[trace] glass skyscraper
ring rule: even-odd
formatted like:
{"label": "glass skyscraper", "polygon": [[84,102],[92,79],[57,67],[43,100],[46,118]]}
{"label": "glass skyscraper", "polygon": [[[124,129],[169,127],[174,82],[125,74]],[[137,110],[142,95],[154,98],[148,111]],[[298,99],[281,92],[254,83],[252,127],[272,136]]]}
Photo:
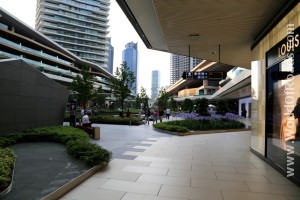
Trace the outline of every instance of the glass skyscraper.
{"label": "glass skyscraper", "polygon": [[151,91],[151,99],[153,99],[157,98],[159,92],[160,84],[160,72],[157,70],[153,70],[152,72],[152,76]]}
{"label": "glass skyscraper", "polygon": [[137,82],[138,76],[137,78],[138,70],[138,56],[137,47],[137,43],[130,42],[125,45],[125,48],[122,53],[122,62],[126,62],[129,69],[131,71],[135,74],[134,75],[136,78],[135,82],[132,84],[131,91],[135,94],[137,94]]}
{"label": "glass skyscraper", "polygon": [[93,62],[108,70],[108,62],[109,40],[107,36],[109,8],[110,0],[38,0],[37,7],[36,30],[42,33],[65,48],[73,53],[77,56],[89,61]]}

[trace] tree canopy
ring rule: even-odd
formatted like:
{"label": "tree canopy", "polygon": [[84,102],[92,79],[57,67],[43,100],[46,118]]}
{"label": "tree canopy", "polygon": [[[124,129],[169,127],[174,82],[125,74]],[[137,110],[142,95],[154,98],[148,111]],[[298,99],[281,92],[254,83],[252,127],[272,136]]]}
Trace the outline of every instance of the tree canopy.
{"label": "tree canopy", "polygon": [[204,98],[200,98],[202,99],[196,99],[195,102],[195,106],[196,104],[195,109],[196,113],[203,116],[209,116],[210,114],[208,112],[208,99]]}
{"label": "tree canopy", "polygon": [[171,98],[169,102],[169,105],[170,109],[175,110],[177,110],[178,106],[178,104],[176,100],[173,99],[175,98]]}
{"label": "tree canopy", "polygon": [[182,105],[182,110],[185,111],[192,112],[194,108],[194,103],[191,99],[187,98],[185,100],[184,98],[183,107]]}
{"label": "tree canopy", "polygon": [[73,93],[73,94],[79,103],[80,102],[83,106],[85,108],[88,101],[92,99],[92,98],[96,96],[97,92],[94,88],[93,86],[93,82],[94,76],[90,73],[88,71],[86,66],[84,66],[81,71],[80,74],[75,77],[73,81],[70,85],[69,88]]}
{"label": "tree canopy", "polygon": [[165,110],[167,108],[168,104],[169,96],[166,91],[165,88],[161,88],[159,92],[159,94],[157,100],[157,104],[160,109],[164,109]]}
{"label": "tree canopy", "polygon": [[112,91],[116,97],[120,101],[121,105],[122,113],[124,109],[124,102],[126,98],[130,96],[131,92],[130,88],[134,82],[135,81],[135,77],[133,72],[129,70],[129,69],[126,62],[123,62],[120,67],[117,67],[117,69],[115,73],[115,77],[110,79],[111,87]]}

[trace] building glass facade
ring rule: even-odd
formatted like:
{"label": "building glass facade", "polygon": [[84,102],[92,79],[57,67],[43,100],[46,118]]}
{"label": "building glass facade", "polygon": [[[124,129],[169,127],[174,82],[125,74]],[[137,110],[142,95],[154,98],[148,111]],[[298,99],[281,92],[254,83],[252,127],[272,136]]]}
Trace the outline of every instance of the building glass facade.
{"label": "building glass facade", "polygon": [[74,79],[80,73],[82,66],[86,66],[94,76],[93,84],[95,88],[101,87],[107,92],[111,91],[109,79],[113,76],[102,68],[100,68],[97,64],[89,62],[80,58],[68,51],[64,48],[43,35],[24,24],[19,21],[4,10],[0,8],[0,60],[9,58],[20,59],[33,66],[47,76],[52,79],[64,85],[69,85]]}
{"label": "building glass facade", "polygon": [[198,65],[202,60],[198,58],[195,58],[181,55],[177,54],[171,54],[170,71],[170,83],[171,85],[177,82],[182,76],[183,72],[188,71],[189,71]]}
{"label": "building glass facade", "polygon": [[138,71],[138,56],[137,43],[130,42],[125,45],[125,48],[122,53],[122,62],[126,62],[128,67],[130,71],[132,71],[135,77],[136,78],[134,83],[133,83],[131,88],[130,88],[133,94],[137,94],[137,85],[138,75],[137,77]]}
{"label": "building glass facade", "polygon": [[153,70],[152,72],[152,76],[151,91],[151,98],[153,99],[157,98],[157,97],[159,93],[160,83],[160,72],[157,70]]}
{"label": "building glass facade", "polygon": [[251,150],[265,159],[275,168],[287,177],[298,184],[300,184],[300,147],[299,138],[300,92],[299,88],[300,82],[300,58],[299,54],[300,42],[300,26],[299,22],[300,4],[298,3],[291,11],[284,16],[252,50],[252,60],[251,66],[252,74],[252,97],[251,134]]}
{"label": "building glass facade", "polygon": [[109,8],[110,2],[109,0],[87,0],[83,1],[77,0],[38,0],[37,7],[36,30],[42,33],[79,57],[95,63],[104,68],[107,69],[108,65],[108,61],[109,41],[107,36]]}
{"label": "building glass facade", "polygon": [[108,70],[112,75],[113,73],[113,67],[114,53],[114,48],[111,44],[111,38],[109,38],[109,59],[108,66]]}

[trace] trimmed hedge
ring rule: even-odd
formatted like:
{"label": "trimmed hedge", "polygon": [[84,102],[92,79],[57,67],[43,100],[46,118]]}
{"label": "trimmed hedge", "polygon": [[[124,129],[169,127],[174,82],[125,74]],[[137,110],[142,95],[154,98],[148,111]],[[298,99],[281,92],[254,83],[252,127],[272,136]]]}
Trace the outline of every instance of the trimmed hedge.
{"label": "trimmed hedge", "polygon": [[[130,117],[132,118],[125,117],[121,118],[123,117],[109,116],[92,116],[88,118],[94,123],[112,124],[124,124],[128,125],[130,123],[130,119],[132,124],[138,124],[143,121],[141,120],[143,119],[136,117]],[[64,119],[65,122],[69,121],[70,116],[69,114],[65,114]],[[78,122],[80,118],[81,120],[81,116],[79,115],[77,115],[77,120]]]}
{"label": "trimmed hedge", "polygon": [[155,128],[168,131],[173,132],[183,133],[188,132],[188,129],[182,126],[179,126],[169,125],[164,122],[165,123],[157,123],[152,126],[155,127]]}
{"label": "trimmed hedge", "polygon": [[138,123],[142,121],[143,120],[137,117],[130,117],[132,118],[125,117],[121,118],[123,117],[106,116],[91,116],[90,119],[90,121],[94,122],[103,123],[112,123],[129,124],[131,119],[132,124],[133,123]]}
{"label": "trimmed hedge", "polygon": [[[171,131],[174,130],[174,132],[183,132],[184,129],[180,129],[185,127],[186,131],[184,132],[188,132],[188,130],[214,130],[231,129],[235,129],[244,128],[245,126],[244,124],[238,121],[232,120],[215,120],[217,119],[211,120],[192,120],[189,119],[185,120],[179,120],[171,121],[155,124],[154,127],[159,129]],[[177,127],[175,128],[170,128],[172,127]]]}
{"label": "trimmed hedge", "polygon": [[0,192],[4,190],[10,185],[12,177],[12,173],[14,166],[15,157],[13,151],[13,150],[6,148],[4,149],[0,149]]}
{"label": "trimmed hedge", "polygon": [[[61,143],[66,145],[68,153],[77,158],[83,161],[89,166],[94,166],[100,164],[104,162],[108,163],[111,158],[111,152],[110,152],[95,144],[90,144],[88,136],[83,130],[67,126],[55,126],[51,127],[47,127],[28,130],[20,133],[16,133],[3,136],[0,136],[0,147],[5,147],[19,143],[24,142],[56,142]],[[72,150],[77,148],[77,151]]]}
{"label": "trimmed hedge", "polygon": [[[6,165],[2,164],[1,158],[4,156],[6,161],[10,167],[12,160],[14,161],[14,157],[12,151],[6,148],[7,147],[18,143],[29,142],[57,142],[66,145],[67,152],[71,155],[78,159],[83,161],[86,165],[91,167],[103,163],[108,163],[111,159],[112,153],[96,144],[90,144],[88,136],[83,130],[71,127],[65,126],[55,126],[51,127],[48,127],[33,129],[22,132],[16,133],[0,136],[0,191],[5,188],[9,186],[10,180],[7,179],[7,174],[12,174],[12,168],[9,169]],[[2,175],[2,170],[6,171],[5,172],[3,177]],[[8,152],[5,154],[1,152]]]}

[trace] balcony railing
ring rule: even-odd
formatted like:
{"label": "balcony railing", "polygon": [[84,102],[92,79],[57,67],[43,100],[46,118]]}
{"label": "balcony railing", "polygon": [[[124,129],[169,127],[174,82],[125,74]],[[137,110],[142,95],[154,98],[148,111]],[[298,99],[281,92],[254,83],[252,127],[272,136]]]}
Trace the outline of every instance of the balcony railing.
{"label": "balcony railing", "polygon": [[43,52],[42,50],[40,51],[35,50],[31,48],[24,46],[20,43],[21,44],[18,44],[4,38],[0,37],[0,42],[2,42],[6,44],[25,51],[28,52],[41,56],[45,58],[48,58],[57,61],[61,63],[69,66],[73,66],[73,63],[69,62],[54,56],[48,54]]}
{"label": "balcony railing", "polygon": [[66,70],[59,68],[57,67],[59,66],[53,66],[40,62],[25,58],[21,56],[16,55],[1,51],[0,50],[0,55],[6,56],[10,58],[22,59],[22,60],[26,61],[26,62],[31,64],[40,70],[46,69],[47,70],[58,73],[63,74],[69,77],[76,77],[77,75],[78,74],[70,71],[71,70]]}

